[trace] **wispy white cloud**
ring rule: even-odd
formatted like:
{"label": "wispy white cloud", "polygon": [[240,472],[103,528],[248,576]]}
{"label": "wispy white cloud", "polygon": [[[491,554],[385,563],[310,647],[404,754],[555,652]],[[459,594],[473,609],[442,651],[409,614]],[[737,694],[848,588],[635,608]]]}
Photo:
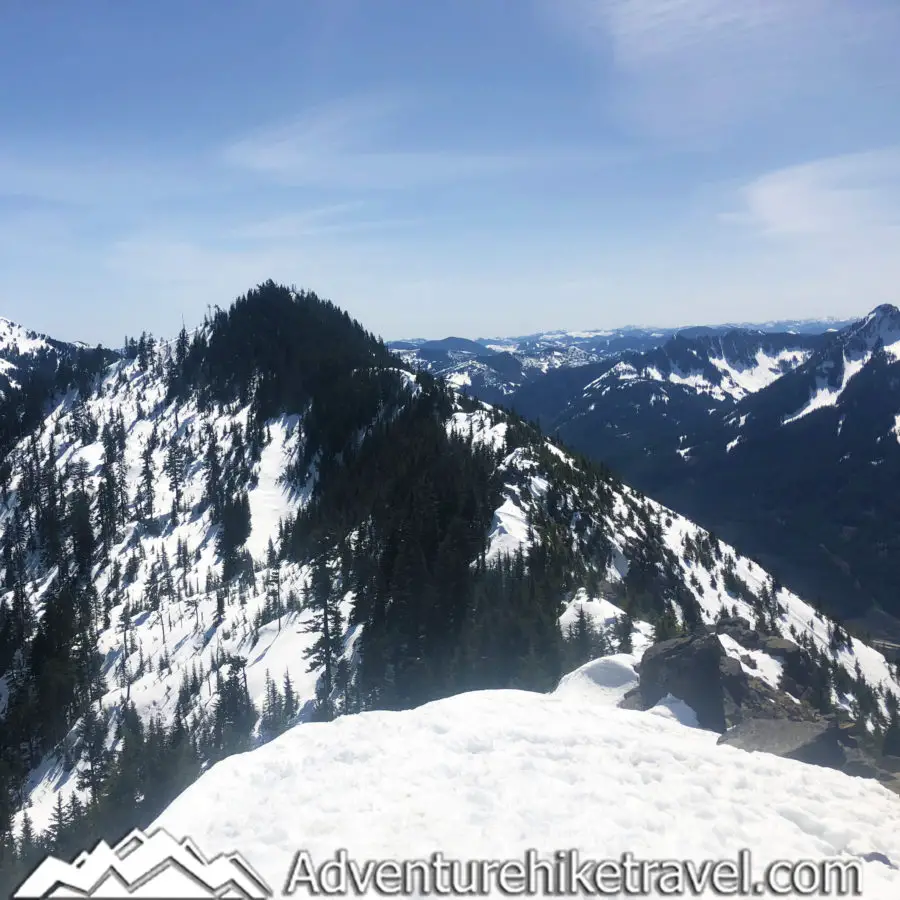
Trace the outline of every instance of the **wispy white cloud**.
{"label": "wispy white cloud", "polygon": [[269,215],[262,218],[240,224],[228,230],[229,236],[239,239],[260,240],[277,240],[312,234],[350,224],[354,221],[353,216],[360,213],[366,206],[360,201],[351,201],[308,208]]}
{"label": "wispy white cloud", "polygon": [[900,228],[900,146],[812,161],[766,173],[739,189],[737,209],[724,214],[725,221],[750,227],[762,235],[777,238],[852,238],[855,243],[869,239],[876,233]]}
{"label": "wispy white cloud", "polygon": [[897,84],[896,49],[900,31],[900,6],[893,0],[688,0],[545,0],[549,14],[577,41],[604,62],[610,81],[611,100],[630,123],[656,136],[683,141],[707,141],[738,126],[807,98],[837,94],[849,85]]}
{"label": "wispy white cloud", "polygon": [[286,185],[324,189],[377,190],[410,189],[465,180],[506,176],[550,168],[563,168],[576,162],[591,163],[603,162],[601,153],[552,147],[509,151],[442,149],[421,149],[421,138],[415,122],[415,104],[409,95],[378,94],[345,99],[313,109],[294,121],[239,138],[224,148],[223,159],[232,166],[270,177]]}
{"label": "wispy white cloud", "polygon": [[232,233],[235,238],[251,241],[288,242],[332,235],[351,235],[355,233],[376,232],[414,228],[419,226],[430,220],[412,217],[374,218],[362,218],[339,220],[313,220],[302,214],[296,216],[288,214],[254,222],[237,228]]}
{"label": "wispy white cloud", "polygon": [[54,204],[62,206],[86,205],[99,206],[114,206],[134,198],[162,200],[169,197],[196,193],[205,188],[204,182],[196,178],[196,173],[172,164],[165,165],[118,156],[67,152],[53,153],[54,148],[43,148],[39,154],[32,148],[5,148],[0,145],[0,196],[8,194],[34,205]]}

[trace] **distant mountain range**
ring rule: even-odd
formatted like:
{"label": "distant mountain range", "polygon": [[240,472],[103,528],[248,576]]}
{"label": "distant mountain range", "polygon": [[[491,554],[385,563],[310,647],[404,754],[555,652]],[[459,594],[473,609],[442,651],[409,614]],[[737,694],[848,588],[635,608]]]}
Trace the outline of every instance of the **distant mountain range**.
{"label": "distant mountain range", "polygon": [[623,354],[648,351],[660,346],[677,335],[685,338],[722,336],[738,330],[805,335],[815,335],[845,327],[850,321],[823,319],[819,320],[789,320],[750,325],[695,326],[679,328],[650,328],[631,326],[611,330],[551,331],[521,336],[470,339],[451,336],[440,340],[413,339],[388,342],[388,347],[412,367],[445,377],[452,385],[487,402],[504,403],[521,388],[541,381],[544,375],[555,370],[576,368],[617,358]]}

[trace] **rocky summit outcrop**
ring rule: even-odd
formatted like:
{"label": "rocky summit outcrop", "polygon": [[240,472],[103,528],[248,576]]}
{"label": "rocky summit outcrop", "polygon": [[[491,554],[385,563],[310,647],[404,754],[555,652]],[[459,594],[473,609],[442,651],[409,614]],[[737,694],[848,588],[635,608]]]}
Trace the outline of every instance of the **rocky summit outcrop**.
{"label": "rocky summit outcrop", "polygon": [[[852,775],[876,779],[895,792],[900,794],[900,757],[892,756],[893,743],[885,740],[886,753],[875,747],[866,730],[838,714],[822,715],[802,698],[806,690],[795,673],[802,673],[807,663],[803,649],[789,640],[753,630],[745,619],[731,618],[718,622],[715,628],[657,643],[648,648],[637,668],[640,683],[625,695],[620,705],[632,709],[650,709],[670,694],[694,709],[699,727],[720,733],[719,743],[748,751],[765,752],[811,764],[837,769]],[[723,633],[749,651],[761,651],[783,663],[783,675],[778,689],[746,671],[756,665],[749,653],[742,661],[727,654],[720,637]]]}
{"label": "rocky summit outcrop", "polygon": [[[660,642],[647,649],[638,668],[639,684],[624,700],[624,705],[634,708],[649,709],[670,693],[695,710],[700,727],[721,733],[748,718],[774,718],[795,721],[815,721],[818,717],[813,707],[783,691],[774,689],[760,678],[747,674],[739,660],[727,655],[717,633],[706,632]],[[760,649],[764,648],[765,640],[757,634],[756,642]],[[776,649],[785,653],[793,653],[789,647],[783,646]]]}

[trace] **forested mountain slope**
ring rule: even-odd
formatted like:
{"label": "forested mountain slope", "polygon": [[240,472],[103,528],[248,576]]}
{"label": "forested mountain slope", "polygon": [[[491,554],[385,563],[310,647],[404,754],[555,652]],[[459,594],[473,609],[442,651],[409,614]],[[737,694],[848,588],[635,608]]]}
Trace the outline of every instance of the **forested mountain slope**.
{"label": "forested mountain slope", "polygon": [[602,460],[648,491],[666,483],[672,468],[677,465],[687,437],[704,433],[740,400],[767,387],[804,361],[827,337],[819,334],[768,333],[760,330],[731,330],[721,333],[713,329],[688,329],[673,336],[657,348],[621,354],[617,358],[575,369],[552,372],[540,381],[520,388],[508,402],[524,416],[540,421],[544,428],[594,460]]}
{"label": "forested mountain slope", "polygon": [[897,675],[880,654],[858,642],[713,536],[620,483],[608,470],[571,455],[516,416],[462,397],[428,373],[411,373],[374,337],[329,302],[267,282],[169,344],[144,335],[94,378],[86,375],[57,395],[51,412],[19,439],[3,462],[0,502],[0,853],[4,872],[19,872],[47,845],[64,854],[94,836],[118,837],[133,825],[146,824],[208,764],[280,733],[291,724],[375,709],[405,709],[467,690],[510,687],[550,691],[563,673],[594,656],[677,634],[734,611],[798,642],[805,651],[800,669],[783,673],[804,699],[822,709],[841,706],[879,734],[897,715]]}
{"label": "forested mountain slope", "polygon": [[681,510],[720,530],[726,537],[778,569],[784,579],[810,596],[817,596],[840,616],[860,619],[878,608],[900,617],[896,586],[899,577],[896,526],[900,512],[895,487],[900,471],[900,311],[884,305],[859,322],[831,336],[802,365],[685,438],[681,460],[657,484],[658,494]]}

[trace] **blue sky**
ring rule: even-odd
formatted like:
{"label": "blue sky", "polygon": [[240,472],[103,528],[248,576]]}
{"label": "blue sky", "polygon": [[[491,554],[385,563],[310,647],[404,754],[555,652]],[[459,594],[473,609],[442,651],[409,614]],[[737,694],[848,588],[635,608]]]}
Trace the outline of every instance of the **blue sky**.
{"label": "blue sky", "polygon": [[266,277],[315,289],[386,337],[513,334],[549,329],[861,314],[881,302],[900,302],[900,14],[898,0],[508,0],[263,0],[253,3],[94,0],[85,4],[9,3],[0,14],[0,314],[59,337],[114,344],[145,328],[163,336],[199,323],[208,304],[224,304]]}

